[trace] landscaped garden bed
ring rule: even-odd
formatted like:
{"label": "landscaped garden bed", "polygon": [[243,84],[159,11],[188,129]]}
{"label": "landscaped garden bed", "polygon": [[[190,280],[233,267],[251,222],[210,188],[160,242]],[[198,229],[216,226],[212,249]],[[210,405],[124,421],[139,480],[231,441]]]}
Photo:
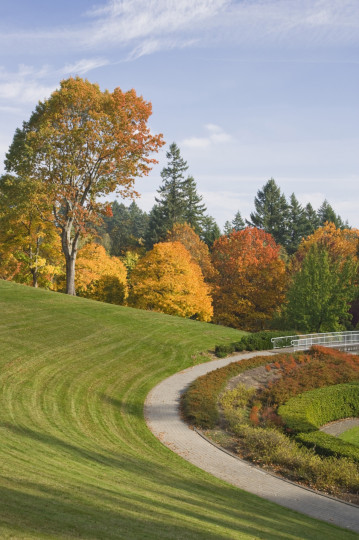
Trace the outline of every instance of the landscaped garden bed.
{"label": "landscaped garden bed", "polygon": [[201,429],[218,444],[244,458],[292,480],[359,504],[359,455],[357,446],[317,430],[321,425],[341,418],[359,416],[359,367],[359,357],[317,346],[305,353],[279,354],[274,357],[263,356],[232,363],[201,377],[192,383],[182,398],[182,409],[184,417],[192,424]]}

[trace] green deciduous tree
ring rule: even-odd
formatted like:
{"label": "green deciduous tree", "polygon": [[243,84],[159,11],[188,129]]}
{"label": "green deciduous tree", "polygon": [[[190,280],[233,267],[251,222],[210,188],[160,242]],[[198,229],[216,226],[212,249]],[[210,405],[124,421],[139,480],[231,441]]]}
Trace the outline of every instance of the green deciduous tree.
{"label": "green deciduous tree", "polygon": [[123,196],[135,195],[133,187],[136,177],[148,174],[154,160],[149,157],[150,153],[157,150],[163,143],[161,135],[153,136],[147,124],[152,105],[136,95],[134,89],[124,93],[117,87],[112,93],[100,90],[99,86],[77,77],[62,81],[60,88],[53,93],[50,98],[39,104],[29,120],[16,132],[5,163],[7,171],[42,183],[52,208],[52,220],[60,232],[63,252],[66,262],[67,294],[75,294],[75,263],[80,239],[91,231],[94,223],[104,207],[99,199],[115,191]]}
{"label": "green deciduous tree", "polygon": [[341,330],[352,317],[349,313],[350,303],[354,298],[356,293],[355,281],[358,268],[357,260],[350,258],[344,260],[340,258],[334,259],[330,256],[328,249],[321,245],[314,244],[310,248],[303,261],[301,269],[295,274],[287,294],[287,303],[283,311],[282,316],[288,328],[294,328],[304,332],[324,332]]}

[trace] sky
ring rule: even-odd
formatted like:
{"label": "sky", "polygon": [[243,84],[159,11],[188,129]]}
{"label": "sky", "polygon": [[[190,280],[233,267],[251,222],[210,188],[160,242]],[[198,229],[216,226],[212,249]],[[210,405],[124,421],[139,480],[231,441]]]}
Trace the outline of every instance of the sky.
{"label": "sky", "polygon": [[166,144],[156,157],[159,161],[148,177],[138,179],[134,188],[142,194],[137,203],[146,211],[150,211],[161,180],[160,171],[166,164],[166,152],[173,141],[178,145],[208,209],[221,227],[239,211],[246,219],[254,208],[254,197],[270,177],[274,179],[288,198],[293,191],[302,204],[310,203],[317,209],[326,198],[338,214],[352,226],[359,227],[359,0],[194,0],[63,0],[57,3],[46,0],[0,0],[0,169],[16,128],[29,118],[37,103],[49,97],[62,79],[77,75],[99,84],[102,90],[119,87],[124,91],[132,88],[154,107],[149,126],[154,133],[163,133]]}

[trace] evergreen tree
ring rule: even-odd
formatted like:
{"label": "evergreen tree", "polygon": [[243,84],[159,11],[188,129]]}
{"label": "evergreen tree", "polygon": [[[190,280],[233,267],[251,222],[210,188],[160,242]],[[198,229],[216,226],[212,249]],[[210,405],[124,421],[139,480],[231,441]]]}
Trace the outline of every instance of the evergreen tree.
{"label": "evergreen tree", "polygon": [[239,211],[237,211],[233,220],[231,221],[226,221],[224,227],[224,234],[228,236],[230,234],[234,231],[238,232],[239,231],[245,229],[246,226],[244,221]]}
{"label": "evergreen tree", "polygon": [[211,248],[215,240],[221,236],[221,232],[219,227],[214,218],[210,216],[205,216],[203,220],[202,233],[201,231],[200,238],[209,246],[207,247]]}
{"label": "evergreen tree", "polygon": [[184,210],[183,215],[184,222],[187,222],[195,231],[197,235],[201,233],[204,216],[205,211],[207,210],[205,204],[202,203],[203,197],[197,193],[197,186],[195,181],[192,176],[188,176],[184,182],[183,187],[185,199],[185,206]]}
{"label": "evergreen tree", "polygon": [[324,201],[318,210],[317,214],[319,222],[319,226],[323,226],[327,222],[335,223],[333,224],[338,228],[347,228],[349,223],[344,223],[341,217],[337,215],[332,207],[325,198]]}
{"label": "evergreen tree", "polygon": [[305,237],[308,229],[307,220],[304,209],[303,208],[298,201],[294,193],[293,192],[290,198],[290,203],[288,207],[288,236],[286,248],[289,254],[292,254],[296,252],[303,237]]}
{"label": "evergreen tree", "polygon": [[254,201],[256,212],[250,213],[250,221],[247,221],[248,225],[259,228],[272,235],[277,243],[286,246],[288,239],[287,225],[288,219],[288,206],[284,194],[282,194],[273,177],[263,186],[262,190],[258,191]]}
{"label": "evergreen tree", "polygon": [[309,203],[305,206],[304,213],[306,220],[306,227],[304,235],[304,237],[306,237],[314,233],[314,232],[319,226],[319,221],[318,216],[316,212],[310,203]]}

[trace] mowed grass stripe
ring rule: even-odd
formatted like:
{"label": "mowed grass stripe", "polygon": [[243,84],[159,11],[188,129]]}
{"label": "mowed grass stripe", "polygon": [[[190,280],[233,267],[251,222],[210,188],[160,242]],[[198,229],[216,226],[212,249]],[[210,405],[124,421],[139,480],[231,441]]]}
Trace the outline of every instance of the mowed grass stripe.
{"label": "mowed grass stripe", "polygon": [[166,448],[149,432],[143,417],[143,402],[149,390],[160,380],[192,364],[192,355],[213,348],[215,344],[238,340],[240,334],[235,330],[163,315],[103,304],[39,290],[0,281],[0,334],[2,343],[0,377],[0,451],[1,467],[0,490],[0,538],[78,538],[99,539],[164,538],[174,539],[267,538],[356,538],[353,534],[284,509],[226,484],[197,469]]}

